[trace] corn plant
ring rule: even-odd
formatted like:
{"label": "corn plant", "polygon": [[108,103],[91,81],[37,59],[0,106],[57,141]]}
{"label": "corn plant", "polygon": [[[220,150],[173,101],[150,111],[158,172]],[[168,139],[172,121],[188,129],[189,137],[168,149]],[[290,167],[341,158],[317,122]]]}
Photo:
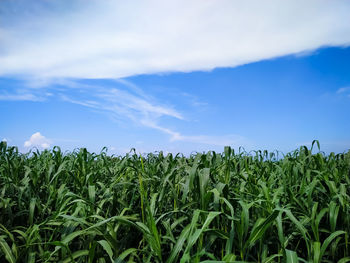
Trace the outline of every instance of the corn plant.
{"label": "corn plant", "polygon": [[108,155],[105,148],[98,154],[88,152],[85,148],[63,153],[59,147],[43,151],[33,150],[26,154],[20,153],[16,147],[9,146],[4,142],[0,142],[0,262],[159,262],[173,263],[200,262],[336,262],[342,263],[350,262],[349,240],[350,226],[350,153],[328,154],[321,152],[318,141],[314,141],[311,148],[303,147],[284,155],[279,152],[255,151],[246,153],[241,147],[237,152],[226,146],[223,153],[210,152],[198,153],[188,156],[158,153],[140,155],[134,150],[124,156]]}

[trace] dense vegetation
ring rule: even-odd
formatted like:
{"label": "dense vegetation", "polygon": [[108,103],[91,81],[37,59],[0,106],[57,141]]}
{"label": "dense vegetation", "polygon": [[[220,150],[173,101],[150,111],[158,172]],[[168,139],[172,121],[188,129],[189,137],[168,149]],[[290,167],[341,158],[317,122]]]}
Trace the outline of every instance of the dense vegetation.
{"label": "dense vegetation", "polygon": [[8,147],[3,141],[0,145],[0,262],[214,262],[350,262],[349,252],[350,208],[350,154],[325,154],[303,147],[284,156],[277,152],[256,151],[249,154],[243,151],[236,153],[228,146],[222,154],[211,152],[204,154],[199,153],[188,157],[160,153],[141,156],[132,152],[124,157],[108,156],[104,150],[99,154],[89,153],[85,148],[66,154],[57,147],[42,152],[36,151],[26,154],[19,153],[16,147]]}

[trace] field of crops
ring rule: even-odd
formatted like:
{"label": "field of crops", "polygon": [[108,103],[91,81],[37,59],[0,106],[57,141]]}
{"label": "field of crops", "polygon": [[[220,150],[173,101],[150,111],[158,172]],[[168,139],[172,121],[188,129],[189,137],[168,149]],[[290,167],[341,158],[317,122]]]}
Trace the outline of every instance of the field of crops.
{"label": "field of crops", "polygon": [[[189,157],[159,153],[140,156],[133,152],[122,157],[109,156],[104,149],[100,154],[90,153],[85,149],[64,154],[58,147],[41,152],[34,151],[29,154],[22,154],[14,147],[9,147],[2,141],[0,147],[0,262],[182,262],[350,262],[350,153],[326,155],[320,152],[303,147],[284,156],[277,152],[258,151],[249,153],[243,151],[237,152],[226,146],[224,153],[195,154]],[[318,141],[313,144],[317,151]]]}

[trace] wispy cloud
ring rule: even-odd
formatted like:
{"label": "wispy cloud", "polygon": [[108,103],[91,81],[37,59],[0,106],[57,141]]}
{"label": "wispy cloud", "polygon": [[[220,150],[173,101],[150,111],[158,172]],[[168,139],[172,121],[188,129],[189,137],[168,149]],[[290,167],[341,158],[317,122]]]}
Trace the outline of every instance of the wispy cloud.
{"label": "wispy cloud", "polygon": [[350,87],[343,87],[339,88],[336,92],[338,94],[345,94],[350,93]]}
{"label": "wispy cloud", "polygon": [[176,71],[210,70],[216,67],[230,67],[289,54],[296,54],[325,46],[341,46],[350,44],[350,23],[347,23],[350,10],[350,2],[346,0],[333,1],[329,0],[312,0],[306,1],[292,0],[242,1],[220,0],[169,1],[153,0],[145,2],[135,1],[83,1],[79,0],[65,1],[31,1],[16,0],[2,2],[0,12],[2,22],[0,26],[0,75],[18,74],[38,77],[111,78],[117,78],[139,74],[158,73]]}
{"label": "wispy cloud", "polygon": [[[117,118],[118,119],[127,117],[126,118],[132,121],[136,124],[153,129],[157,130],[168,135],[170,142],[180,141],[194,143],[219,146],[232,145],[240,145],[245,144],[249,141],[241,136],[229,134],[229,135],[216,136],[202,135],[185,135],[178,131],[168,128],[161,124],[161,119],[164,117],[168,117],[180,120],[184,120],[184,116],[172,107],[161,105],[155,102],[133,94],[127,91],[115,88],[107,88],[96,87],[85,91],[90,95],[93,93],[93,98],[89,98],[84,100],[70,98],[65,95],[61,95],[63,100],[104,112]],[[133,89],[139,89],[136,85],[132,84]],[[79,84],[76,83],[72,85],[77,88]],[[132,83],[128,83],[128,88]]]}
{"label": "wispy cloud", "polygon": [[192,106],[198,108],[200,108],[208,106],[208,103],[201,100],[196,96],[192,94],[190,94],[186,92],[182,92],[181,95],[187,98]]}
{"label": "wispy cloud", "polygon": [[[59,94],[62,100],[72,103],[103,111],[113,115],[119,118],[123,118],[125,117],[137,123],[141,123],[149,121],[155,121],[163,117],[170,117],[182,120],[183,118],[182,114],[175,110],[174,107],[162,105],[149,96],[146,98],[145,96],[132,93],[133,90],[141,91],[137,86],[128,82],[127,86],[128,90],[114,87],[102,87],[99,85],[91,85],[81,84],[77,82],[72,81],[64,83],[65,87],[69,89],[74,88],[78,90],[78,93],[74,93],[71,89],[69,93]],[[124,80],[119,82],[125,85]],[[132,89],[130,92],[130,87],[132,84]]]}
{"label": "wispy cloud", "polygon": [[[178,130],[170,128],[163,124],[166,121],[171,120],[176,126],[176,122],[186,121],[189,125],[193,124],[193,120],[187,118],[188,112],[176,109],[172,104],[164,103],[147,92],[147,94],[139,87],[130,81],[124,79],[108,80],[89,80],[91,81],[68,79],[57,79],[53,78],[48,81],[40,81],[27,79],[18,83],[10,89],[5,90],[0,93],[0,100],[28,100],[37,102],[54,99],[63,101],[69,103],[76,104],[100,113],[105,114],[123,126],[134,125],[155,130],[168,135],[170,143],[181,142],[218,146],[231,145],[235,144],[240,145],[244,144],[247,140],[241,136],[230,134],[223,134],[219,136],[214,135],[196,134],[185,134]],[[199,100],[196,96],[189,93],[181,93],[177,94],[188,103],[192,109],[208,105]],[[31,140],[38,140],[41,134],[34,134],[32,139],[26,141],[25,146],[28,147],[41,144]],[[39,147],[47,148],[45,143],[49,145],[49,142],[45,142]]]}
{"label": "wispy cloud", "polygon": [[144,121],[141,122],[146,126],[158,130],[166,134],[170,135],[170,141],[173,142],[180,141],[194,143],[210,145],[216,146],[220,146],[235,145],[239,146],[244,144],[245,146],[248,142],[248,140],[242,136],[230,134],[228,136],[227,134],[220,136],[198,135],[185,135],[181,133],[168,128],[163,127],[155,123]]}
{"label": "wispy cloud", "polygon": [[0,101],[33,101],[35,102],[40,101],[44,101],[46,96],[40,96],[30,93],[27,91],[24,92],[10,93],[0,93]]}
{"label": "wispy cloud", "polygon": [[[180,112],[171,105],[165,105],[161,103],[155,98],[148,94],[144,94],[141,88],[129,81],[121,79],[119,80],[113,80],[117,85],[111,85],[102,86],[96,82],[92,81],[87,84],[81,81],[65,79],[65,80],[60,79],[55,81],[51,80],[50,87],[43,87],[40,89],[34,90],[39,98],[47,99],[51,97],[70,103],[79,105],[107,115],[118,122],[124,125],[131,122],[135,125],[152,129],[160,132],[169,135],[169,142],[187,142],[201,144],[220,146],[237,144],[240,145],[248,141],[241,136],[229,134],[225,134],[220,136],[202,135],[187,135],[175,130],[162,125],[162,121],[166,118],[170,118],[176,121],[183,121],[192,122],[187,120],[183,112]],[[32,82],[27,89],[22,88],[22,92],[26,93],[33,92]],[[20,99],[20,96],[12,97],[9,96],[2,99]],[[197,99],[196,97],[186,92],[186,97]],[[32,145],[31,139],[26,142],[26,146]],[[34,139],[41,136],[40,134],[34,134]],[[34,99],[37,97],[27,97]]]}

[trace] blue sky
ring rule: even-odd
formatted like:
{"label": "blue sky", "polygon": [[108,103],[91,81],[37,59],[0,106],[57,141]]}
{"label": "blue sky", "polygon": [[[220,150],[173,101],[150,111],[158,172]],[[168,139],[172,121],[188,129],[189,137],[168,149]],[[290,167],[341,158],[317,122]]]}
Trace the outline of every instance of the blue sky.
{"label": "blue sky", "polygon": [[123,154],[134,147],[141,152],[163,151],[188,153],[209,150],[222,151],[225,145],[242,146],[248,150],[259,149],[290,151],[301,145],[309,145],[315,138],[320,141],[322,150],[340,152],[350,149],[350,25],[349,17],[350,5],[349,1],[311,1],[306,4],[301,1],[268,1],[264,4],[258,1],[179,1],[175,2],[157,1],[144,2],[100,1],[40,1],[6,0],[0,3],[0,113],[0,137],[25,152],[34,146],[43,149],[58,145],[67,150],[85,146],[92,151],[99,151],[106,145],[111,153]]}

